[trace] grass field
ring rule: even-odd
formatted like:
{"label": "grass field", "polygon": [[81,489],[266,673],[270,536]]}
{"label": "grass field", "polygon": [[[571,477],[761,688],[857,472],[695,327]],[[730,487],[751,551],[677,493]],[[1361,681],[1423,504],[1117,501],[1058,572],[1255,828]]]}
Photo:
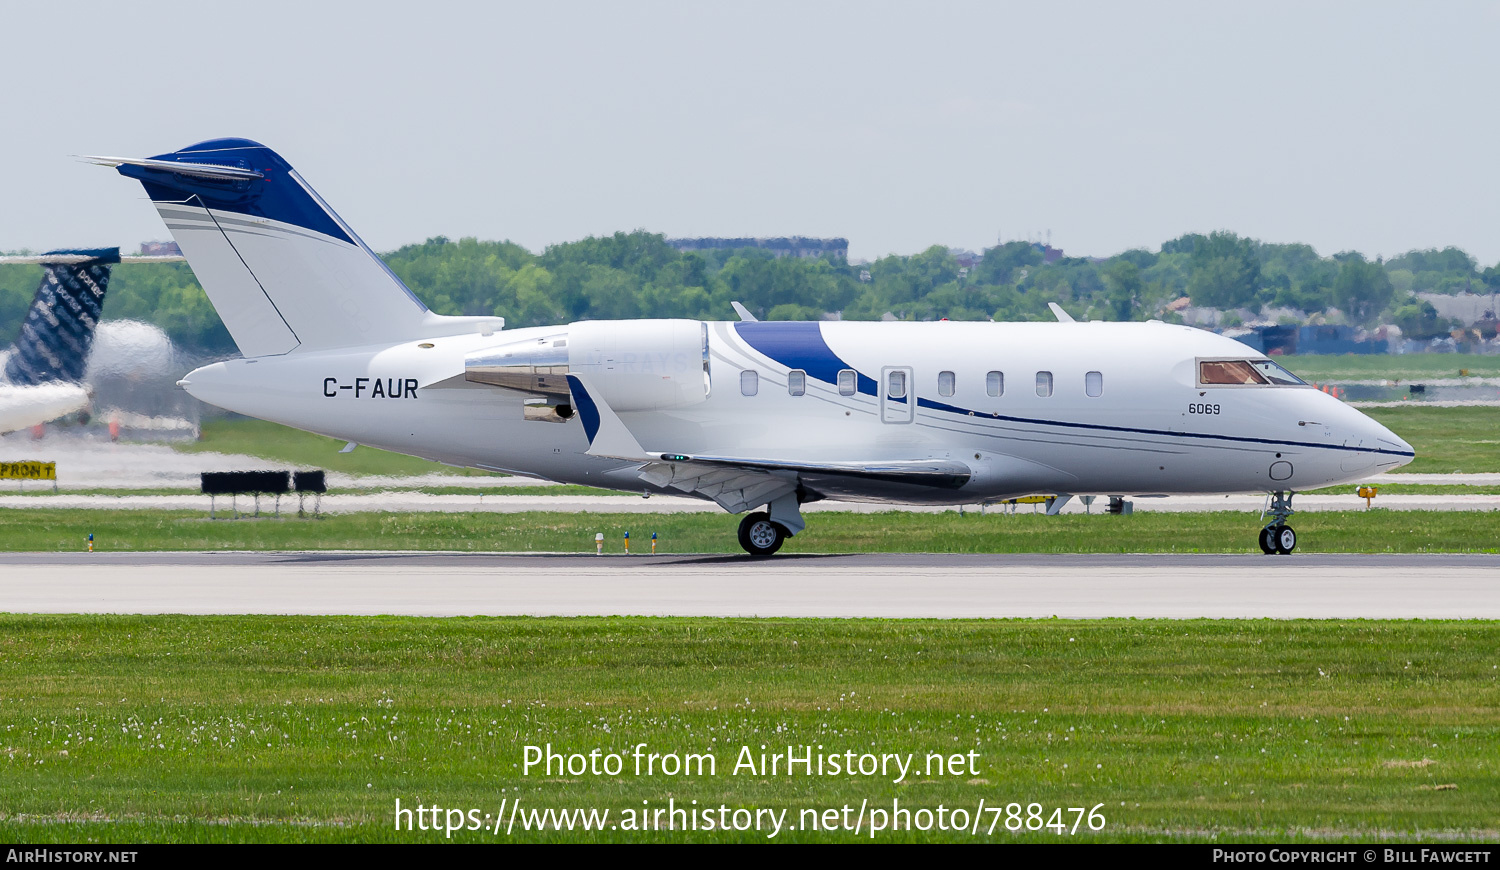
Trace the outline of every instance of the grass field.
{"label": "grass field", "polygon": [[[445,834],[394,829],[394,802],[500,812],[502,798],[530,810],[588,807],[621,811],[667,803],[786,810],[795,825],[802,809],[903,805],[909,809],[1023,805],[1100,808],[1103,832],[1010,834],[1001,825],[987,839],[1433,840],[1500,837],[1500,719],[1500,625],[1490,622],[1168,621],[981,621],[3,616],[0,620],[0,776],[5,795],[0,838],[11,841],[442,840]],[[774,750],[809,745],[831,752],[974,754],[972,770],[884,777],[733,774],[741,746]],[[566,775],[522,770],[524,745],[549,743],[559,752],[703,753],[715,756],[715,775]],[[765,833],[528,832],[459,831],[454,841],[766,839]],[[972,840],[970,833],[905,831],[880,833],[876,840]],[[862,834],[783,830],[777,840],[869,839],[868,821]]]}
{"label": "grass field", "polygon": [[[327,495],[366,495],[379,492],[410,492],[433,495],[500,496],[559,496],[563,495],[618,496],[632,494],[616,490],[610,490],[587,486],[539,483],[533,486],[500,485],[490,486],[421,486],[345,487],[329,486]],[[123,488],[94,488],[64,489],[54,493],[49,482],[28,481],[23,489],[20,481],[5,481],[0,487],[0,495],[22,495],[44,499],[57,495],[149,496],[163,495],[201,495],[201,489],[193,487]],[[1467,492],[1472,488],[1460,486],[1459,490]],[[295,493],[289,497],[295,508]]]}
{"label": "grass field", "polygon": [[[1491,485],[1382,483],[1376,486],[1380,495],[1493,495],[1500,494],[1500,486]],[[1307,491],[1308,495],[1353,495],[1360,487],[1356,484],[1349,484]]]}
{"label": "grass field", "polygon": [[[634,553],[648,552],[651,532],[657,532],[660,553],[738,553],[736,516],[713,514],[466,513],[344,514],[317,519],[271,518],[211,521],[201,512],[61,509],[0,510],[0,551],[82,551],[91,532],[98,551],[207,550],[406,550],[594,552],[594,534],[605,533],[608,553],[621,552],[624,532],[631,532]],[[1049,517],[1028,513],[1024,507],[1016,514],[827,513],[810,514],[808,530],[786,542],[783,553],[897,552],[1006,553],[1257,552],[1258,515],[1249,512],[1139,513],[1126,517],[1096,514]],[[1500,512],[1391,511],[1378,509],[1298,514],[1291,523],[1299,533],[1298,552],[1500,552]]]}
{"label": "grass field", "polygon": [[[489,476],[487,472],[453,467],[362,446],[348,454],[339,454],[342,442],[268,422],[243,418],[224,418],[204,423],[202,440],[171,445],[185,452],[239,453],[311,468],[361,475],[415,475],[432,473]],[[1418,473],[1477,472],[1500,472],[1500,408],[1482,407],[1428,408],[1408,407],[1369,409],[1365,412],[1407,440],[1417,451],[1417,460],[1399,471]],[[1500,367],[1500,357],[1474,357],[1479,360],[1493,360]],[[1313,359],[1341,360],[1345,357],[1309,357]],[[1424,355],[1448,359],[1455,355]],[[1398,360],[1404,357],[1377,357]]]}
{"label": "grass field", "polygon": [[362,446],[347,454],[339,453],[345,442],[264,421],[240,417],[211,419],[203,424],[201,439],[195,442],[172,442],[169,446],[187,453],[212,452],[247,455],[312,468],[359,475],[418,475],[436,473],[463,475],[489,475],[479,470],[457,468],[426,460]]}
{"label": "grass field", "polygon": [[[486,472],[457,468],[362,446],[348,454],[337,453],[343,445],[337,440],[258,420],[235,418],[210,421],[204,425],[202,441],[171,445],[186,452],[240,453],[302,466],[352,474],[407,475],[438,473],[488,476]],[[1500,472],[1500,408],[1482,407],[1428,408],[1408,407],[1369,409],[1365,412],[1407,440],[1417,451],[1417,460],[1399,471],[1428,473],[1467,472]]]}
{"label": "grass field", "polygon": [[1441,408],[1395,407],[1366,409],[1365,413],[1409,442],[1416,452],[1416,459],[1396,472],[1408,473],[1500,472],[1500,407],[1463,407]]}
{"label": "grass field", "polygon": [[1459,377],[1461,369],[1476,377],[1500,377],[1500,355],[1448,354],[1367,355],[1345,354],[1341,355],[1314,355],[1277,357],[1278,362],[1304,379],[1319,383],[1342,380],[1362,380],[1375,378],[1409,380]]}
{"label": "grass field", "polygon": [[[407,492],[431,495],[494,496],[620,496],[637,494],[585,486],[559,485],[473,487],[463,486],[395,486],[379,488],[329,487],[328,495],[359,495],[380,492]],[[67,489],[55,494],[48,484],[32,482],[29,489],[22,489],[17,482],[0,487],[0,495],[21,495],[37,498],[40,504],[56,495],[157,496],[202,495],[198,488],[99,488]],[[1378,485],[1381,494],[1426,495],[1500,495],[1500,486],[1484,484],[1424,484],[1389,483]],[[1352,495],[1360,485],[1348,484],[1306,491],[1312,495]]]}

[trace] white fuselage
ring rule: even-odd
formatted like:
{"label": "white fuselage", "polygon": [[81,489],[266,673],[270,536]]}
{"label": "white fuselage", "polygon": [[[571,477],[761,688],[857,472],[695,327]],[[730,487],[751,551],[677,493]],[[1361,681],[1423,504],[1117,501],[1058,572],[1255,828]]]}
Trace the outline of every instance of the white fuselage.
{"label": "white fuselage", "polygon": [[[1411,461],[1411,447],[1378,423],[1329,395],[1305,386],[1203,386],[1198,383],[1199,359],[1262,359],[1244,344],[1199,330],[1159,323],[824,323],[797,326],[711,322],[707,329],[708,390],[693,401],[617,412],[639,443],[650,451],[810,461],[958,460],[970,467],[970,481],[958,489],[925,489],[858,480],[819,493],[848,500],[967,503],[1033,493],[1117,495],[1302,490],[1361,478]],[[449,463],[634,491],[654,490],[635,473],[641,463],[590,455],[590,439],[578,416],[561,423],[524,418],[523,405],[541,400],[524,392],[464,380],[465,358],[495,347],[568,336],[569,326],[421,338],[386,346],[285,354],[218,363],[195,370],[182,383],[192,395],[225,409],[354,442]],[[616,360],[603,350],[586,360],[575,346],[571,366],[651,373],[649,354]],[[661,360],[661,380],[692,374],[699,360]],[[854,395],[842,394],[832,370],[846,366],[860,375]],[[894,372],[905,373],[906,397],[891,396]],[[1039,373],[1050,374],[1050,396],[1038,386]],[[992,371],[1003,375],[1003,393],[995,395]]]}

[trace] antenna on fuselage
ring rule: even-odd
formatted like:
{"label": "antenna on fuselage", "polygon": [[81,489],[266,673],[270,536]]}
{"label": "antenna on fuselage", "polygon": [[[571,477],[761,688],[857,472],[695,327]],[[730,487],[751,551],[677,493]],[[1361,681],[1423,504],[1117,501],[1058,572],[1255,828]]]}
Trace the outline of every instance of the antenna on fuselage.
{"label": "antenna on fuselage", "polygon": [[1057,318],[1058,322],[1067,323],[1071,323],[1075,322],[1074,318],[1070,315],[1056,302],[1049,302],[1048,306]]}

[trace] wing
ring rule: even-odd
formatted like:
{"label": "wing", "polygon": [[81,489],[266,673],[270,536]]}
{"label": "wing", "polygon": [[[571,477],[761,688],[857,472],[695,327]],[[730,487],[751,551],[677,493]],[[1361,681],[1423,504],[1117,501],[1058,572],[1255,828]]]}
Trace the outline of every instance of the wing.
{"label": "wing", "polygon": [[643,479],[654,485],[678,489],[711,498],[731,512],[745,511],[799,490],[805,497],[800,502],[833,495],[896,490],[957,490],[969,481],[972,471],[964,463],[948,460],[925,460],[862,462],[836,461],[787,461],[743,457],[661,454],[658,459],[644,463],[638,471]]}
{"label": "wing", "polygon": [[597,392],[589,388],[585,377],[571,372],[567,377],[581,419],[590,440],[589,454],[641,462],[637,473],[649,483],[710,498],[730,512],[741,512],[798,491],[814,499],[829,495],[870,490],[953,490],[965,485],[973,473],[966,463],[943,459],[854,461],[842,460],[789,460],[719,455],[671,453],[645,449],[607,404],[593,400]]}

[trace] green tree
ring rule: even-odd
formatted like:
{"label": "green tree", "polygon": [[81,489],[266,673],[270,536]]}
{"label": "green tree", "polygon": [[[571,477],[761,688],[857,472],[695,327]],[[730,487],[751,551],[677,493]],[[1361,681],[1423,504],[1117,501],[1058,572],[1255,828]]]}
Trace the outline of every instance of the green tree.
{"label": "green tree", "polygon": [[[20,326],[26,315],[42,275],[42,267],[21,265],[0,265],[0,343],[0,347],[14,341],[19,333]],[[110,297],[106,295],[106,305],[110,302]]]}
{"label": "green tree", "polygon": [[1105,270],[1104,280],[1108,288],[1108,302],[1117,321],[1128,321],[1134,319],[1134,312],[1144,290],[1140,269],[1135,262],[1124,259],[1117,259]]}
{"label": "green tree", "polygon": [[1359,253],[1347,252],[1338,256],[1343,261],[1333,287],[1334,303],[1354,321],[1360,323],[1371,323],[1391,301],[1394,295],[1394,288],[1382,264],[1368,261]]}
{"label": "green tree", "polygon": [[1012,241],[984,250],[981,260],[975,268],[974,280],[984,284],[1001,285],[1017,283],[1018,277],[1016,273],[1023,269],[1033,269],[1043,264],[1043,255],[1039,248],[1027,242]]}
{"label": "green tree", "polygon": [[1224,309],[1248,306],[1255,302],[1260,281],[1260,264],[1256,242],[1230,232],[1218,231],[1206,236],[1196,236],[1194,240],[1188,289],[1195,305]]}
{"label": "green tree", "polygon": [[1449,321],[1440,317],[1430,302],[1415,300],[1395,310],[1392,321],[1401,329],[1404,337],[1422,340],[1438,337],[1447,333],[1451,327]]}

